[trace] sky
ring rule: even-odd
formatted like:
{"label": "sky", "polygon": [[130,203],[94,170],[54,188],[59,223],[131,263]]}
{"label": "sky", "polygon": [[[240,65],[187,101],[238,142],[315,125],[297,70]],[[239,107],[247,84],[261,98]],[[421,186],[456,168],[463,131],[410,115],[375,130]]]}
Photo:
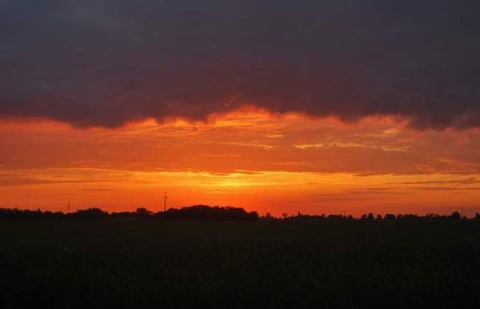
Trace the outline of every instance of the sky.
{"label": "sky", "polygon": [[207,0],[106,0],[64,1],[0,0],[0,206],[65,211],[69,202],[74,210],[95,206],[110,211],[132,210],[143,206],[155,211],[163,210],[163,194],[167,191],[169,208],[200,204],[235,206],[275,215],[305,213],[311,214],[416,213],[449,213],[459,210],[470,216],[480,211],[480,41],[480,2],[463,0],[412,1],[367,0],[363,1]]}

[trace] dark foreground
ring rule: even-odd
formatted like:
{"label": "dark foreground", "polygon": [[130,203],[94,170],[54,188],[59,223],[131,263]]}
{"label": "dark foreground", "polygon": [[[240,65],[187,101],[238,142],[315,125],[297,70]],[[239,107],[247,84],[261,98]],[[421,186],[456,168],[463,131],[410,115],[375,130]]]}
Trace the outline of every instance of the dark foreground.
{"label": "dark foreground", "polygon": [[0,222],[0,308],[191,308],[195,307],[216,308],[244,308],[255,305],[273,308],[480,308],[480,222],[256,222],[226,223],[162,222],[135,220],[110,220],[96,221],[64,221]]}

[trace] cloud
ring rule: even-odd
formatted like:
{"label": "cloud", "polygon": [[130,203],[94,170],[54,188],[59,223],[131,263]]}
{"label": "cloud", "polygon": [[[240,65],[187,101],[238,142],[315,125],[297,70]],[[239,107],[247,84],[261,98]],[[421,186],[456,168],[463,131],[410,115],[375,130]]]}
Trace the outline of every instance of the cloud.
{"label": "cloud", "polygon": [[392,195],[406,195],[411,194],[407,192],[397,191],[401,188],[385,187],[373,187],[371,188],[354,188],[348,191],[349,194],[362,195],[381,195],[385,194]]}
{"label": "cloud", "polygon": [[248,103],[276,112],[302,112],[315,116],[335,116],[351,121],[370,115],[396,115],[407,117],[413,127],[442,129],[452,127],[460,129],[480,126],[480,67],[479,52],[480,22],[477,15],[480,5],[478,1],[461,1],[439,0],[434,3],[409,0],[395,2],[374,0],[357,1],[269,0],[250,1],[230,0],[181,1],[165,0],[105,0],[65,1],[2,0],[0,6],[0,117],[42,117],[64,121],[76,126],[95,126],[116,127],[128,121],[152,117],[160,119],[170,116],[204,119],[213,113],[231,110]]}
{"label": "cloud", "polygon": [[77,180],[58,180],[56,181],[38,178],[30,177],[12,177],[0,176],[0,187],[14,186],[31,185],[53,184],[76,183],[82,183],[97,182],[99,181]]}
{"label": "cloud", "polygon": [[393,184],[397,184],[408,185],[425,184],[439,184],[437,185],[448,184],[467,185],[476,184],[480,183],[480,181],[475,178],[471,177],[471,178],[460,179],[452,180],[440,180],[420,181],[408,182],[396,183]]}
{"label": "cloud", "polygon": [[416,187],[412,189],[414,189],[418,190],[433,191],[476,191],[480,190],[480,188],[467,188],[449,187]]}

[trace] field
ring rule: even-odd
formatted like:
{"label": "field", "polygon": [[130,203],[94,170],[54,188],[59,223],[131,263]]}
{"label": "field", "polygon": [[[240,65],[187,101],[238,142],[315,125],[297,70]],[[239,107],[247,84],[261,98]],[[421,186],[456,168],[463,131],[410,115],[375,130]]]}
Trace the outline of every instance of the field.
{"label": "field", "polygon": [[363,222],[359,220],[348,222],[161,222],[149,220],[67,220],[0,222],[0,307],[11,308],[242,308],[255,305],[274,308],[480,308],[480,223],[471,221],[419,222]]}

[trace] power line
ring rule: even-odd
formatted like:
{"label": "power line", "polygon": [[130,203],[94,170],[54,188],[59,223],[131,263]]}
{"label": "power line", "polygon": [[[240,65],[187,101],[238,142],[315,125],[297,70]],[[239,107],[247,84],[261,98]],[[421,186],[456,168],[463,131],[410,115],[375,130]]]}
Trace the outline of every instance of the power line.
{"label": "power line", "polygon": [[166,211],[167,207],[167,198],[168,198],[166,194],[166,191],[164,194],[164,213]]}

